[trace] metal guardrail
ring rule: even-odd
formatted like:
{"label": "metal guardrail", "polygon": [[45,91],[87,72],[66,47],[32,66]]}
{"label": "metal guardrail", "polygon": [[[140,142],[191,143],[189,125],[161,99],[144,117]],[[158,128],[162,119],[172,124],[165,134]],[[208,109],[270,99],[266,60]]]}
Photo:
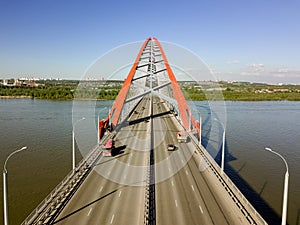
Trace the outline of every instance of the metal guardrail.
{"label": "metal guardrail", "polygon": [[[66,176],[50,193],[27,217],[20,225],[39,224],[49,224],[58,214],[61,210],[66,204],[70,198],[76,191],[91,170],[91,168],[94,163],[102,153],[100,145],[96,145],[90,152],[87,157],[81,160],[75,170],[70,171]],[[101,144],[111,137],[113,133],[103,137],[100,143]]]}
{"label": "metal guardrail", "polygon": [[[150,166],[146,168],[146,177],[145,194],[145,201],[144,218],[144,225],[149,225],[149,219],[150,221],[149,214],[150,208],[149,210],[150,203],[149,205],[150,197]],[[148,160],[147,165],[150,165],[150,160],[148,157]]]}

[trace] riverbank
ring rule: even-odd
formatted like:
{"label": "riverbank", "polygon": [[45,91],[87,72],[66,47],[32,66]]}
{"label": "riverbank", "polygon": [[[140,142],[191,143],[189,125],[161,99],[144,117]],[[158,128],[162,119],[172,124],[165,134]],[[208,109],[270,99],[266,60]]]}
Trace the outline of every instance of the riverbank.
{"label": "riverbank", "polygon": [[[232,93],[229,97],[226,93],[224,95],[220,96],[217,97],[219,98],[208,98],[207,99],[205,95],[194,96],[190,97],[189,95],[185,95],[187,100],[198,101],[207,101],[205,100],[214,101],[247,101],[251,102],[260,101],[300,101],[300,94],[295,95],[291,94],[263,94],[256,95],[247,94],[249,95],[242,94],[238,94],[232,95]],[[66,97],[58,98],[48,98],[38,97],[26,96],[22,95],[20,96],[0,96],[0,99],[37,99],[48,100],[67,101],[71,101],[75,100],[78,101],[102,101],[115,100],[115,98],[97,98],[99,99],[91,98],[64,98]]]}
{"label": "riverbank", "polygon": [[[181,88],[187,100],[198,101],[211,100],[224,101],[300,101],[300,85],[275,85],[258,83],[240,82],[190,82],[179,82]],[[35,87],[13,86],[8,86],[0,85],[0,98],[28,98],[37,99],[60,100],[82,100],[115,100],[122,86],[122,81],[80,82],[78,81],[61,81],[58,83],[48,81],[48,82]]]}
{"label": "riverbank", "polygon": [[29,98],[33,98],[29,96],[0,96],[0,99],[18,99]]}
{"label": "riverbank", "polygon": [[81,101],[109,101],[112,99],[102,99],[86,98],[81,98],[65,99],[56,99],[36,98],[29,96],[0,96],[0,99],[35,99],[44,100],[61,101],[74,101],[72,100]]}

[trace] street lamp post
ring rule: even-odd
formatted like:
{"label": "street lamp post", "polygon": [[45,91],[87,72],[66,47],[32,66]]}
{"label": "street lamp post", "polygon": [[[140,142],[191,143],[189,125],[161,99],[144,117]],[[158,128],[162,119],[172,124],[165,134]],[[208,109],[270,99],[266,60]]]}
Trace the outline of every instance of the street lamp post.
{"label": "street lamp post", "polygon": [[199,146],[203,145],[202,144],[202,118],[200,112],[199,114]]}
{"label": "street lamp post", "polygon": [[100,118],[100,113],[108,107],[104,107],[104,108],[100,110],[98,114],[97,129],[98,129],[97,132],[97,142],[99,145],[100,141],[99,126]]}
{"label": "street lamp post", "polygon": [[85,119],[84,117],[80,119],[74,123],[72,133],[72,169],[74,170],[76,166],[75,151],[75,127],[77,123]]}
{"label": "street lamp post", "polygon": [[8,225],[9,224],[8,217],[8,195],[7,176],[7,171],[6,166],[7,162],[11,156],[17,153],[26,149],[28,148],[26,147],[22,147],[22,148],[11,153],[7,158],[4,164],[3,171],[3,193],[4,211],[4,225]]}
{"label": "street lamp post", "polygon": [[286,170],[284,182],[284,190],[283,199],[282,214],[282,218],[281,225],[285,225],[286,223],[287,211],[287,207],[288,191],[289,173],[288,169],[288,165],[286,161],[282,155],[274,151],[270,148],[265,148],[265,150],[266,150],[277,155],[278,156],[284,161],[286,168]]}
{"label": "street lamp post", "polygon": [[224,126],[223,127],[223,131],[222,146],[222,157],[220,158],[222,158],[221,162],[221,166],[222,172],[224,172],[224,168],[225,154],[225,131],[226,133]]}
{"label": "street lamp post", "polygon": [[219,122],[222,126],[223,130],[222,141],[222,147],[221,162],[221,171],[224,172],[224,168],[225,154],[225,140],[226,134],[225,127],[222,122],[221,122],[215,118],[214,119],[214,120]]}

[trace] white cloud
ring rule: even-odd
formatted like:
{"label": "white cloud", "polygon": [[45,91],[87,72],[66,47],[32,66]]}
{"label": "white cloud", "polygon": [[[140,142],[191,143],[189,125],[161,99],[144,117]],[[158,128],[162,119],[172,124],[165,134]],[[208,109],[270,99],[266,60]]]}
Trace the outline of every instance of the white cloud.
{"label": "white cloud", "polygon": [[274,69],[270,71],[270,74],[273,74],[274,77],[287,78],[299,78],[300,81],[300,68],[289,68],[285,67],[287,68],[280,68]]}
{"label": "white cloud", "polygon": [[295,83],[299,83],[300,81],[300,68],[269,68],[264,66],[264,64],[251,64],[246,66],[248,67],[243,71],[240,72],[240,76],[246,77],[249,79],[251,79],[259,81],[259,80],[269,82],[274,82]]}
{"label": "white cloud", "polygon": [[240,74],[240,75],[245,76],[259,76],[266,72],[266,69],[264,64],[260,63],[255,63],[251,64],[248,64],[247,63],[246,68],[242,69],[241,73]]}
{"label": "white cloud", "polygon": [[242,76],[259,76],[262,74],[260,72],[250,71],[244,71],[239,74]]}
{"label": "white cloud", "polygon": [[245,64],[244,67],[238,68],[230,71],[228,67],[225,71],[225,69],[215,68],[212,69],[213,74],[220,80],[233,80],[248,81],[254,82],[277,83],[283,83],[296,84],[300,84],[300,67],[294,68],[296,67],[270,67],[262,63],[253,63],[251,64]]}
{"label": "white cloud", "polygon": [[227,64],[239,64],[240,63],[239,60],[230,60],[225,63]]}
{"label": "white cloud", "polygon": [[274,71],[272,72],[279,73],[294,74],[300,74],[300,68],[278,68]]}
{"label": "white cloud", "polygon": [[258,64],[254,63],[252,64],[251,64],[246,65],[250,68],[263,68],[266,66],[264,64],[260,63]]}

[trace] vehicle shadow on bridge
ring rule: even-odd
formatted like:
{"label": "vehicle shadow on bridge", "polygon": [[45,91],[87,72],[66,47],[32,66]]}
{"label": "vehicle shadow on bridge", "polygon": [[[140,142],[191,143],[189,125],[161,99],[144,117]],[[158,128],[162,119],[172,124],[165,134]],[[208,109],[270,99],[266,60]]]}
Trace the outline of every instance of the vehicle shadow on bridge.
{"label": "vehicle shadow on bridge", "polygon": [[109,162],[113,161],[117,158],[120,158],[125,156],[131,153],[124,153],[124,151],[118,155],[113,156],[112,154],[113,157],[107,157],[107,160],[104,160],[98,163],[93,165],[93,167],[95,167]]}
{"label": "vehicle shadow on bridge", "polygon": [[113,148],[111,152],[112,156],[116,156],[120,155],[124,153],[124,149],[126,149],[126,145],[123,145]]}
{"label": "vehicle shadow on bridge", "polygon": [[[233,169],[228,163],[232,161],[237,160],[237,158],[233,156],[229,153],[229,148],[225,140],[225,147],[224,170],[227,175],[233,182],[257,211],[258,211],[268,224],[277,225],[281,224],[281,219],[277,213],[272,209],[264,199],[262,199],[261,195],[266,186],[267,182],[266,180],[258,194],[239,174],[240,172],[246,165],[246,163],[243,164],[239,170]],[[208,140],[208,138],[203,137],[202,145],[205,147],[210,154],[217,152],[216,156],[214,158],[218,165],[221,165],[222,149],[222,143],[217,147],[220,149],[216,149],[216,147],[211,144],[212,140]],[[219,137],[219,140],[222,140],[223,137]],[[222,136],[222,132],[219,132],[221,136]]]}
{"label": "vehicle shadow on bridge", "polygon": [[125,127],[137,124],[143,122],[149,122],[150,118],[151,118],[163,117],[163,116],[171,114],[171,111],[165,111],[165,112],[154,114],[153,113],[152,117],[151,116],[147,116],[133,120],[124,122],[121,126],[122,128]]}

